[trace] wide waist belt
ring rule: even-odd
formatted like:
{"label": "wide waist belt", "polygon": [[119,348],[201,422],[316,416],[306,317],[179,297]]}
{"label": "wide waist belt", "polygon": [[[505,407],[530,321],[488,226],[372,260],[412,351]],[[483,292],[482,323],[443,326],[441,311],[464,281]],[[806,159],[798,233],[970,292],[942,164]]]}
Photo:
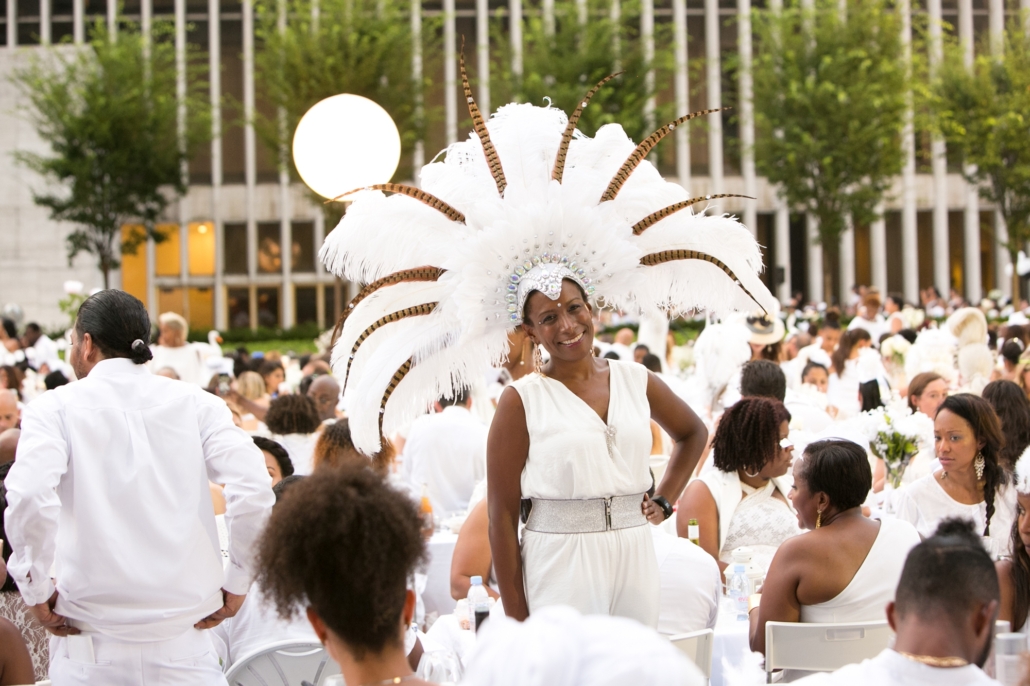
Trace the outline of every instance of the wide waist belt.
{"label": "wide waist belt", "polygon": [[641,509],[644,493],[604,498],[575,500],[531,499],[532,505],[525,528],[533,532],[559,534],[592,533],[637,527],[648,523]]}

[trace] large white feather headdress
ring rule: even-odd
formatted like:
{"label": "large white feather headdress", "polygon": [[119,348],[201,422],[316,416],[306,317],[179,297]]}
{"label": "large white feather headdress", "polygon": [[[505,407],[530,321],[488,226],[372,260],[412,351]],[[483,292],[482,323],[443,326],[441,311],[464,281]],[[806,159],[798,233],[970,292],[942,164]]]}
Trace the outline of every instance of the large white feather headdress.
{"label": "large white feather headdress", "polygon": [[366,285],[347,307],[339,325],[331,363],[342,380],[354,445],[368,455],[380,450],[382,434],[389,435],[428,409],[433,401],[473,382],[487,366],[501,363],[507,354],[507,334],[521,322],[524,299],[532,289],[556,297],[552,287],[564,278],[575,280],[588,295],[625,310],[662,312],[754,310],[756,305],[772,313],[778,304],[760,280],[761,252],[752,234],[732,217],[692,214],[690,205],[727,195],[688,198],[682,186],[666,182],[644,157],[665,135],[703,111],[677,119],[635,146],[619,125],[607,124],[591,139],[576,131],[576,124],[589,99],[610,77],[593,88],[569,118],[560,110],[521,104],[504,105],[486,124],[473,100],[462,60],[461,73],[475,134],[447,149],[445,159],[422,168],[422,189],[385,183],[360,190],[338,227],[328,236],[319,256],[332,273]]}

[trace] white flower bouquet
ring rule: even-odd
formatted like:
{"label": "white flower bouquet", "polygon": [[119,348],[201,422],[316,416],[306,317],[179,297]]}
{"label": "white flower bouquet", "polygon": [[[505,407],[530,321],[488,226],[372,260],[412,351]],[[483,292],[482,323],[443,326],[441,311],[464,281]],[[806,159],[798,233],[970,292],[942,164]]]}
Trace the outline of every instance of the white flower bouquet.
{"label": "white flower bouquet", "polygon": [[887,360],[900,367],[904,367],[905,357],[911,347],[911,343],[903,337],[898,334],[884,340],[881,344],[880,349],[882,357]]}
{"label": "white flower bouquet", "polygon": [[890,405],[865,412],[864,431],[874,455],[884,461],[888,481],[894,489],[899,488],[905,471],[912,459],[932,438],[933,424],[932,419],[921,413],[914,413],[901,401],[897,400]]}

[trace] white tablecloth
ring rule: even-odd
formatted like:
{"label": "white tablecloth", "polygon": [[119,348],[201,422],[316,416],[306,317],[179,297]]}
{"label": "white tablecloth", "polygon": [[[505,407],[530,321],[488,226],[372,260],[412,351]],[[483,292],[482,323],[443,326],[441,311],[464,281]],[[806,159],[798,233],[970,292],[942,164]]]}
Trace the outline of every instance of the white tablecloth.
{"label": "white tablecloth", "polygon": [[750,654],[749,639],[749,629],[750,625],[748,621],[738,621],[731,609],[727,607],[727,599],[723,598],[720,607],[720,614],[714,632],[712,670],[710,682],[712,686],[724,686],[725,680],[724,659],[728,666],[738,668],[743,664],[746,655]]}
{"label": "white tablecloth", "polygon": [[428,543],[429,562],[426,569],[427,581],[426,587],[422,594],[426,615],[436,614],[442,616],[452,613],[456,605],[456,601],[451,597],[450,588],[450,572],[453,553],[458,535],[447,531],[435,533]]}

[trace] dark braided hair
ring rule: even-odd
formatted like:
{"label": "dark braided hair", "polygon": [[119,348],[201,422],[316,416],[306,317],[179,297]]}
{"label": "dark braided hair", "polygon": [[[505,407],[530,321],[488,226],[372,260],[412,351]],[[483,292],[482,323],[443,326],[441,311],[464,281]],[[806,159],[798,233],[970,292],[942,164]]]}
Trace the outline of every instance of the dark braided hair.
{"label": "dark braided hair", "polygon": [[790,421],[790,415],[781,401],[763,397],[745,397],[725,411],[722,416],[712,444],[714,455],[714,465],[723,472],[734,472],[741,468],[750,473],[756,473],[777,456],[779,448],[779,429],[781,422]]}
{"label": "dark braided hair", "polygon": [[278,397],[271,402],[265,418],[265,423],[271,433],[280,435],[295,434],[310,434],[317,430],[320,424],[316,408],[312,400],[306,396],[297,394],[286,394]]}
{"label": "dark braided hair", "polygon": [[1013,483],[1011,473],[1002,465],[999,459],[1005,440],[998,417],[989,403],[981,397],[967,393],[963,393],[947,397],[938,410],[938,415],[946,410],[965,420],[971,427],[977,442],[983,442],[983,446],[979,451],[984,457],[984,499],[986,507],[986,523],[983,536],[989,536],[991,519],[995,511],[995,500],[997,492],[1007,484]]}
{"label": "dark braided hair", "polygon": [[1004,437],[1004,446],[999,455],[999,460],[1003,466],[1011,472],[1015,471],[1016,462],[1030,444],[1030,401],[1024,392],[1016,383],[1006,380],[999,380],[988,383],[982,392],[982,397],[992,405],[999,419]]}

